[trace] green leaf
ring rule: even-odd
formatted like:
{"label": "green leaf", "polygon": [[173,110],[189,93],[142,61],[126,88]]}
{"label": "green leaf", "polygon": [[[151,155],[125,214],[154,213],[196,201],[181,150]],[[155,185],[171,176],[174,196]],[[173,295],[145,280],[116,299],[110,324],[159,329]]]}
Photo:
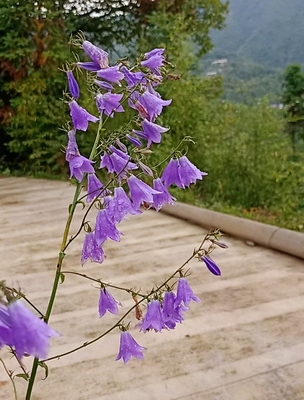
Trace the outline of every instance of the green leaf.
{"label": "green leaf", "polygon": [[42,378],[42,380],[46,380],[49,374],[49,370],[47,364],[41,361],[39,361],[38,364],[41,367],[45,370],[45,376],[46,377]]}

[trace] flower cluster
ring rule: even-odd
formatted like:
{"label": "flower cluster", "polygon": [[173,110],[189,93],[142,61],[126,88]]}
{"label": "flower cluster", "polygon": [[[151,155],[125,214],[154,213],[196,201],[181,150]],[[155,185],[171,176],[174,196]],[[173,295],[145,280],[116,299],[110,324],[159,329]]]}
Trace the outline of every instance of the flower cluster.
{"label": "flower cluster", "polygon": [[[146,314],[142,320],[137,326],[143,332],[147,332],[153,330],[156,332],[160,332],[164,329],[174,329],[177,323],[181,323],[184,319],[184,314],[189,308],[190,301],[200,302],[201,300],[195,295],[186,278],[181,276],[178,281],[177,292],[176,294],[171,290],[166,291],[162,299],[163,300],[155,299],[148,302]],[[120,350],[117,359],[123,358],[125,364],[132,356],[138,358],[143,358],[142,350],[145,349],[139,345],[132,336],[123,329],[121,337]],[[103,288],[101,290],[99,305],[99,313],[101,317],[108,311],[114,314],[119,313],[118,305],[121,305],[111,294],[107,289]]]}
{"label": "flower cluster", "polygon": [[46,358],[48,355],[51,337],[59,336],[59,334],[55,331],[46,323],[35,315],[23,304],[21,300],[13,300],[6,304],[0,303],[0,348],[5,345],[13,347],[19,360],[25,355],[32,355],[38,358]]}

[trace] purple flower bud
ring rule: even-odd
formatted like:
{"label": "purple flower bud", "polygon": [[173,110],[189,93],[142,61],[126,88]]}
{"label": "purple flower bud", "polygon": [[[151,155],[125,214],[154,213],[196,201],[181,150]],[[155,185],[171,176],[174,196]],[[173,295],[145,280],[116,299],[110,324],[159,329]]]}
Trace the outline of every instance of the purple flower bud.
{"label": "purple flower bud", "polygon": [[163,184],[160,178],[158,178],[153,181],[153,185],[154,189],[161,193],[157,194],[153,194],[153,204],[156,210],[159,211],[164,205],[169,204],[174,204],[174,202],[177,199],[173,197],[168,190]]}
{"label": "purple flower bud", "polygon": [[128,151],[128,150],[125,144],[123,143],[118,139],[116,139],[116,143],[121,150],[125,153],[129,152]]}
{"label": "purple flower bud", "polygon": [[107,91],[110,91],[114,89],[114,88],[110,83],[102,81],[94,80],[94,83],[103,89]]}
{"label": "purple flower bud", "polygon": [[50,346],[50,338],[59,336],[60,335],[47,324],[37,316],[30,311],[22,302],[21,300],[17,300],[10,303],[7,307],[8,315],[8,319],[11,331],[11,338],[12,344],[15,349],[17,357],[21,359],[25,354],[32,355],[38,358],[47,358]]}
{"label": "purple flower bud", "polygon": [[100,68],[109,68],[108,53],[94,45],[90,42],[86,40],[83,43],[82,47],[83,49],[93,61],[94,63],[99,65]]}
{"label": "purple flower bud", "polygon": [[132,356],[139,359],[143,359],[144,358],[143,351],[145,348],[139,345],[128,331],[125,331],[121,332],[119,353],[116,359],[116,360],[123,359],[124,363],[128,362]]}
{"label": "purple flower bud", "polygon": [[96,102],[98,110],[102,113],[103,112],[108,116],[112,118],[114,117],[114,111],[117,112],[124,112],[124,109],[120,103],[121,100],[123,96],[123,94],[118,94],[106,93],[104,94],[97,94],[96,98]]}
{"label": "purple flower bud", "polygon": [[76,138],[76,134],[75,130],[70,130],[68,133],[68,143],[66,151],[66,159],[68,162],[73,158],[76,156],[80,156],[80,154],[77,143]]}
{"label": "purple flower bud", "polygon": [[152,203],[153,201],[153,195],[155,194],[159,194],[160,192],[151,188],[151,187],[133,175],[132,176],[128,178],[128,185],[130,190],[134,208],[138,210],[140,206],[143,202]]}
{"label": "purple flower bud", "polygon": [[191,301],[192,300],[197,302],[201,302],[201,301],[198,297],[194,295],[193,291],[188,282],[186,278],[179,278],[177,292],[177,296],[175,301],[174,306],[177,307],[181,306],[182,301],[187,308],[188,306]]}
{"label": "purple flower bud", "polygon": [[115,66],[102,69],[97,72],[97,76],[100,78],[102,78],[112,83],[119,84],[120,84],[120,81],[124,78],[124,74],[123,73],[119,71],[119,65]]}
{"label": "purple flower bud", "polygon": [[121,303],[114,298],[109,291],[105,288],[104,288],[100,290],[99,309],[99,311],[100,317],[103,317],[107,311],[108,311],[113,314],[118,314],[119,312],[118,306],[119,304],[121,307]]}
{"label": "purple flower bud", "polygon": [[139,325],[140,327],[140,331],[142,331],[146,332],[152,329],[153,329],[157,332],[160,332],[164,327],[165,323],[164,321],[160,303],[158,300],[153,300],[148,304],[147,308],[147,312],[141,323]]}
{"label": "purple flower bud", "polygon": [[140,141],[141,140],[131,135],[127,134],[126,136],[129,141],[134,145],[138,147],[141,147],[142,146],[142,142]]}
{"label": "purple flower bud", "polygon": [[210,257],[204,256],[202,258],[201,256],[201,261],[203,261],[206,265],[209,271],[213,274],[217,276],[219,276],[221,275],[221,271],[217,264],[216,264],[214,260],[213,261]]}
{"label": "purple flower bud", "polygon": [[79,106],[75,100],[74,100],[69,104],[70,110],[70,114],[72,118],[73,125],[75,130],[87,131],[89,121],[95,123],[100,120],[99,119],[91,114],[86,110],[80,106]]}
{"label": "purple flower bud", "polygon": [[90,259],[93,262],[99,263],[99,264],[103,263],[104,260],[106,256],[102,248],[97,242],[96,237],[94,232],[89,232],[91,233],[87,233],[85,239],[82,251],[82,256],[81,263],[83,266],[85,262]]}
{"label": "purple flower bud", "polygon": [[81,68],[85,69],[91,72],[98,72],[96,71],[100,70],[100,65],[98,63],[92,62],[78,62],[77,65]]}
{"label": "purple flower bud", "polygon": [[148,166],[144,164],[140,161],[138,161],[138,164],[139,166],[146,175],[151,176],[153,177],[154,175],[152,171]]}
{"label": "purple flower bud", "polygon": [[80,95],[80,91],[79,86],[74,76],[72,71],[71,70],[67,71],[67,74],[69,90],[72,95],[75,99],[78,99]]}
{"label": "purple flower bud", "polygon": [[215,241],[214,239],[213,243],[219,247],[224,248],[222,249],[226,249],[228,248],[228,244],[227,246],[224,242]]}

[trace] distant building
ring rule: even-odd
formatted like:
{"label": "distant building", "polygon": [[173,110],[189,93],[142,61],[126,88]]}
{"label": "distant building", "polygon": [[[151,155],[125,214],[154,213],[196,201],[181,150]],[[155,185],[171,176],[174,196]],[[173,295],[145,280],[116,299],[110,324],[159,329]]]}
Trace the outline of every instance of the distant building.
{"label": "distant building", "polygon": [[226,65],[228,63],[228,59],[218,59],[220,60],[216,60],[212,62],[212,65],[216,65],[220,67]]}

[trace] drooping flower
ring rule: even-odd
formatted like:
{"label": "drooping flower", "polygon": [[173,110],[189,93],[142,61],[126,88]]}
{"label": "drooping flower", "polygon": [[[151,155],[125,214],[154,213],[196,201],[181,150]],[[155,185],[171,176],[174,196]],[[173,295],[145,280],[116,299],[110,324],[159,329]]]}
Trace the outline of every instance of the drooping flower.
{"label": "drooping flower", "polygon": [[176,323],[180,323],[184,320],[183,311],[185,311],[185,307],[181,306],[175,307],[176,296],[174,292],[173,291],[169,291],[165,293],[165,295],[163,305],[163,317],[165,325],[170,329],[174,329],[176,325]]}
{"label": "drooping flower", "polygon": [[186,156],[182,156],[179,160],[180,168],[179,170],[182,182],[185,187],[190,186],[191,183],[196,183],[196,180],[202,180],[204,176],[209,175],[205,172],[203,172],[198,169],[195,165],[190,162]]}
{"label": "drooping flower", "polygon": [[98,244],[96,239],[95,232],[90,232],[86,234],[82,251],[81,265],[82,264],[83,266],[86,261],[90,260],[93,262],[99,263],[103,263],[103,262],[106,257],[106,256],[101,246],[101,245]]}
{"label": "drooping flower", "polygon": [[160,68],[163,66],[165,58],[163,55],[164,51],[164,49],[158,48],[144,54],[146,59],[142,62],[141,61],[141,65],[148,68],[153,72],[159,75],[160,73]]}
{"label": "drooping flower", "polygon": [[50,346],[50,338],[59,336],[60,335],[47,324],[30,311],[22,302],[21,300],[17,300],[10,303],[7,307],[11,332],[11,336],[12,344],[15,349],[17,357],[21,359],[24,354],[32,355],[38,358],[47,358]]}
{"label": "drooping flower", "polygon": [[78,99],[80,95],[80,91],[79,86],[76,80],[72,71],[73,70],[69,70],[67,71],[67,75],[69,90],[72,96],[76,99]]}
{"label": "drooping flower", "polygon": [[138,210],[140,206],[143,202],[152,203],[153,203],[153,195],[161,193],[154,189],[153,189],[148,185],[133,175],[128,178],[128,185],[130,190],[134,208],[136,210]]}
{"label": "drooping flower", "polygon": [[107,168],[109,173],[116,173],[118,176],[118,180],[120,181],[126,177],[128,171],[133,170],[138,168],[136,164],[131,162],[128,154],[121,151],[113,146],[110,146],[110,150],[112,151],[112,154],[108,154],[106,153],[101,157],[101,161],[100,168]]}
{"label": "drooping flower", "polygon": [[75,130],[87,131],[88,127],[89,121],[95,123],[100,120],[99,119],[80,106],[78,104],[74,99],[73,101],[69,103],[70,110],[70,114],[72,118],[73,125]]}
{"label": "drooping flower", "polygon": [[153,194],[153,204],[156,210],[159,211],[164,205],[169,204],[174,204],[174,202],[177,199],[173,197],[168,190],[163,184],[160,178],[158,178],[153,181],[153,188],[159,192],[159,194]]}
{"label": "drooping flower", "polygon": [[193,291],[188,282],[186,278],[179,278],[177,290],[177,294],[174,306],[177,307],[181,306],[182,301],[187,308],[188,306],[191,301],[192,300],[197,302],[201,302],[201,301],[198,297],[194,295]]}
{"label": "drooping flower", "polygon": [[145,118],[142,124],[144,134],[148,141],[147,147],[150,147],[152,143],[160,143],[162,139],[162,135],[161,134],[168,131],[169,129],[170,128],[165,128],[161,126],[149,121]]}
{"label": "drooping flower", "polygon": [[94,45],[90,42],[86,40],[85,40],[82,45],[83,49],[96,65],[98,65],[98,70],[101,68],[108,68],[109,66],[108,53],[103,50],[100,48]]}
{"label": "drooping flower", "polygon": [[153,329],[157,332],[161,332],[161,331],[164,327],[165,323],[164,320],[160,303],[158,300],[153,300],[147,304],[147,312],[141,323],[139,324],[140,328],[140,331],[146,332],[152,329]]}
{"label": "drooping flower", "polygon": [[75,130],[70,130],[68,133],[68,143],[66,151],[66,159],[68,162],[73,158],[76,156],[80,156],[80,154],[77,143],[76,138],[76,134]]}
{"label": "drooping flower", "polygon": [[217,276],[219,276],[221,275],[221,271],[217,264],[216,264],[214,260],[213,260],[209,257],[206,256],[202,256],[201,259],[201,261],[203,261],[207,267],[209,271],[213,274]]}
{"label": "drooping flower", "polygon": [[82,181],[85,173],[93,174],[95,171],[93,165],[92,165],[94,162],[85,157],[81,155],[72,157],[68,160],[69,164],[70,172],[70,178],[74,177],[80,182]]}
{"label": "drooping flower", "polygon": [[136,103],[134,105],[135,107],[138,111],[142,118],[148,119],[148,120],[153,122],[162,112],[162,108],[165,106],[169,106],[171,104],[172,100],[165,100],[161,99],[161,97],[156,96],[148,91],[145,91],[138,99]]}
{"label": "drooping flower", "polygon": [[0,302],[0,349],[5,345],[11,346],[13,345],[12,338],[12,334],[9,319],[9,313],[7,307],[3,305]]}
{"label": "drooping flower", "polygon": [[117,229],[115,224],[107,214],[108,214],[107,209],[103,209],[99,211],[99,212],[96,219],[95,231],[95,235],[96,241],[98,245],[102,245],[108,238],[115,241],[119,242],[121,237],[122,233]]}
{"label": "drooping flower", "polygon": [[119,353],[116,359],[116,360],[123,359],[124,363],[128,362],[132,356],[139,359],[143,359],[144,357],[143,352],[146,348],[139,345],[136,341],[132,336],[129,331],[122,331],[121,333],[120,342],[120,346]]}
{"label": "drooping flower", "polygon": [[128,70],[125,66],[122,66],[120,70],[124,75],[126,81],[128,85],[128,88],[131,89],[140,84],[145,84],[146,82],[145,74],[142,72],[132,72]]}
{"label": "drooping flower", "polygon": [[123,94],[104,93],[106,94],[97,94],[96,98],[96,102],[98,110],[102,113],[103,112],[108,116],[112,118],[114,117],[114,111],[117,112],[124,112],[124,109],[120,103],[121,100],[123,96]]}
{"label": "drooping flower", "polygon": [[105,197],[105,205],[107,212],[107,217],[114,223],[119,223],[125,218],[127,214],[131,214],[135,215],[140,213],[140,211],[134,210],[133,206],[129,198],[122,187],[118,187],[114,189],[114,197]]}
{"label": "drooping flower", "polygon": [[207,173],[201,171],[193,164],[188,160],[186,156],[184,156],[179,159],[171,159],[164,171],[161,179],[164,183],[167,188],[173,184],[179,187],[184,189],[185,187],[190,186],[191,183],[196,183],[197,180],[201,180]]}
{"label": "drooping flower", "polygon": [[109,82],[117,84],[120,84],[120,81],[124,78],[124,74],[120,71],[119,70],[120,66],[118,65],[115,66],[102,69],[101,69],[97,72],[97,76],[100,78],[107,80]]}
{"label": "drooping flower", "polygon": [[121,303],[114,298],[111,294],[106,288],[102,288],[100,291],[99,307],[99,311],[100,317],[103,317],[106,312],[108,311],[113,314],[118,314],[119,311],[118,306],[119,304],[121,307]]}
{"label": "drooping flower", "polygon": [[104,197],[108,195],[110,191],[106,189],[102,190],[104,186],[102,182],[98,179],[95,173],[93,174],[88,174],[88,193],[87,200],[88,202],[92,202],[96,197]]}

